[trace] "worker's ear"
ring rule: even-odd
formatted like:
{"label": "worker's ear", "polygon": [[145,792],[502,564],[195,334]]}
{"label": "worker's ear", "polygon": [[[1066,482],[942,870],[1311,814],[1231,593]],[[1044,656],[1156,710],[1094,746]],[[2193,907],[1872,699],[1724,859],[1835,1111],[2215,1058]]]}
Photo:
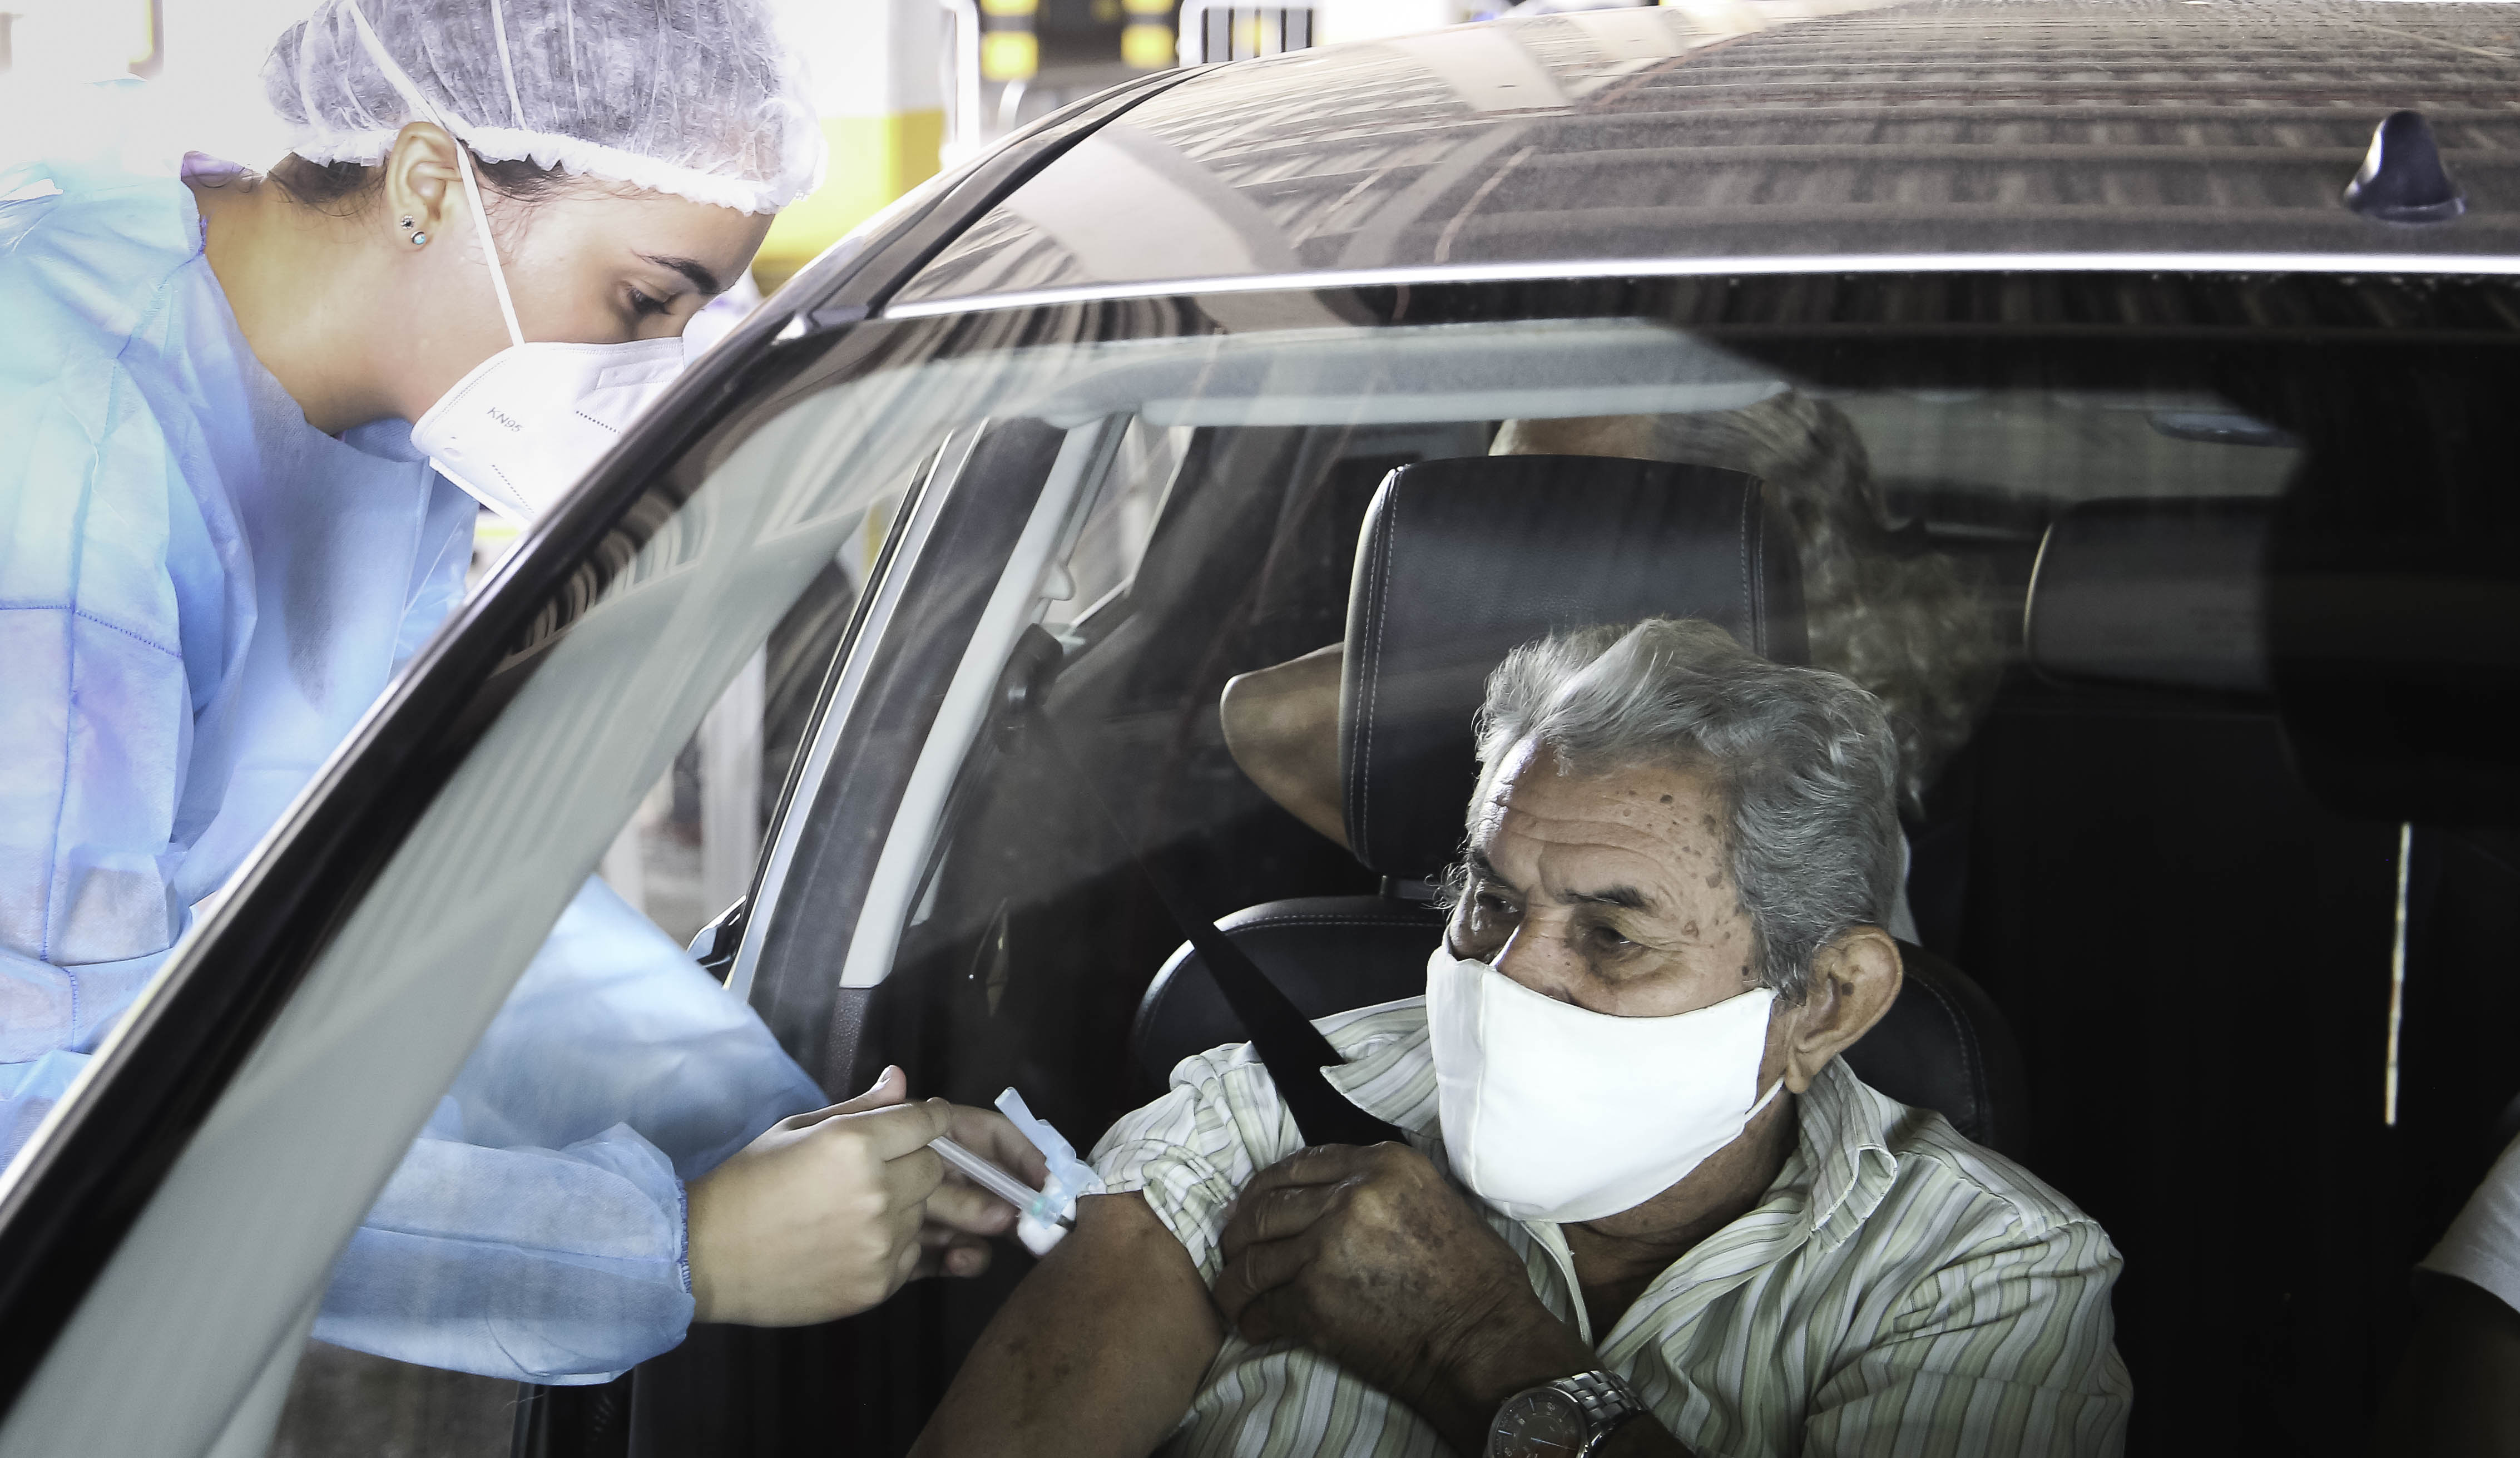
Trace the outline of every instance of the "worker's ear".
{"label": "worker's ear", "polygon": [[403,126],[383,163],[383,222],[398,247],[408,247],[415,234],[438,235],[465,205],[455,140],[433,123],[416,121]]}

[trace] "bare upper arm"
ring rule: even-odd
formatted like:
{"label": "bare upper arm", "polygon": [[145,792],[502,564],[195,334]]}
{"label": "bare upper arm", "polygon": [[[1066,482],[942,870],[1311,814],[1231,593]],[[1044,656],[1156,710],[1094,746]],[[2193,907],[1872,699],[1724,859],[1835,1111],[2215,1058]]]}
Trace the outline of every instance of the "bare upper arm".
{"label": "bare upper arm", "polygon": [[1185,1250],[1140,1195],[1133,1193],[1081,1200],[1073,1232],[1024,1279],[988,1326],[913,1449],[918,1458],[963,1455],[1145,1454],[1162,1441],[1180,1420],[1222,1343],[1223,1329],[1204,1282]]}

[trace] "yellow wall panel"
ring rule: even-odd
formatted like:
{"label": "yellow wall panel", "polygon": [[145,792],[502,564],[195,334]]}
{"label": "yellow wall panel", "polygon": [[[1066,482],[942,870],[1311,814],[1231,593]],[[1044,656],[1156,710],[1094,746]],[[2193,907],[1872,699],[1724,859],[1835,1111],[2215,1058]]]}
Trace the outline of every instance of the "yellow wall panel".
{"label": "yellow wall panel", "polygon": [[785,209],[775,221],[753,265],[753,275],[765,293],[774,289],[852,228],[937,171],[945,122],[942,110],[923,110],[879,116],[830,116],[820,122],[831,152],[826,181],[815,193]]}

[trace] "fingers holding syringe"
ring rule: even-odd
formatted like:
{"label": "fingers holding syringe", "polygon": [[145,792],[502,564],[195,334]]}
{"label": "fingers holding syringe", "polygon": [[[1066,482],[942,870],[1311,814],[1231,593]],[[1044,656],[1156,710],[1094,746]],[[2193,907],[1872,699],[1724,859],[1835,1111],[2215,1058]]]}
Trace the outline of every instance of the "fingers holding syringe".
{"label": "fingers holding syringe", "polygon": [[922,1279],[940,1275],[962,1278],[976,1276],[988,1269],[993,1257],[993,1248],[986,1238],[958,1230],[942,1223],[932,1222],[922,1225],[918,1235],[918,1255],[913,1278]]}
{"label": "fingers holding syringe", "polygon": [[1008,1234],[1016,1225],[1017,1211],[1005,1200],[976,1186],[963,1171],[949,1164],[943,1182],[927,1197],[923,1220],[919,1232],[920,1253],[915,1274],[922,1278],[940,1274],[958,1277],[975,1276],[987,1269],[993,1255],[988,1237]]}
{"label": "fingers holding syringe", "polygon": [[995,1110],[951,1104],[951,1124],[946,1132],[954,1141],[1018,1177],[1023,1183],[1038,1190],[1050,1178],[1047,1159],[1004,1115]]}
{"label": "fingers holding syringe", "polygon": [[1004,1200],[974,1185],[961,1171],[949,1168],[944,1180],[927,1198],[922,1232],[936,1230],[978,1237],[1005,1235],[1012,1231],[1017,1221],[1017,1211]]}

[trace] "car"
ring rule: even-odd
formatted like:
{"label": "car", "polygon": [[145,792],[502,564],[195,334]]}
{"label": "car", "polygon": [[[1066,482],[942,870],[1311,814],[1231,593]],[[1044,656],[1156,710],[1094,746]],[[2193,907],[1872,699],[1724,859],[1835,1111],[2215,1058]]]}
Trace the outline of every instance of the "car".
{"label": "car", "polygon": [[[1856,1066],[2026,1166],[2101,1220],[2126,1258],[2114,1304],[2138,1453],[2360,1453],[2411,1320],[2407,1276],[2513,1128],[2520,982],[2506,972],[2520,902],[2520,19],[2486,5],[1741,1],[1549,15],[1148,76],[1062,111],[912,196],[803,271],[700,362],[473,595],[337,755],[0,1188],[0,1454],[264,1452],[332,1259],[567,899],[747,659],[784,629],[811,704],[798,738],[747,893],[695,944],[828,1090],[856,1090],[888,1061],[966,1103],[1013,1085],[1079,1147],[1158,1089],[1170,1059],[1241,1036],[1165,906],[1218,919],[1311,1015],[1399,996],[1427,945],[1462,764],[1395,769],[1349,742],[1346,846],[1288,813],[1237,765],[1219,699],[1235,677],[1345,644],[1345,727],[1374,724],[1359,542],[1396,470],[1489,472],[1501,436],[1557,440],[1530,489],[1569,491],[1641,454],[1760,477],[1790,534],[1815,658],[1885,695],[1909,752],[1911,994]],[[615,1385],[526,1393],[519,1453],[901,1451],[1027,1261],[1011,1247],[982,1280],[922,1283],[856,1319],[789,1332],[704,1328]],[[1674,611],[1691,601],[1689,539],[1593,529],[1580,553],[1460,559],[1464,647],[1588,614],[1617,553],[1668,551]],[[1564,450],[1569,420],[1627,443]]]}

